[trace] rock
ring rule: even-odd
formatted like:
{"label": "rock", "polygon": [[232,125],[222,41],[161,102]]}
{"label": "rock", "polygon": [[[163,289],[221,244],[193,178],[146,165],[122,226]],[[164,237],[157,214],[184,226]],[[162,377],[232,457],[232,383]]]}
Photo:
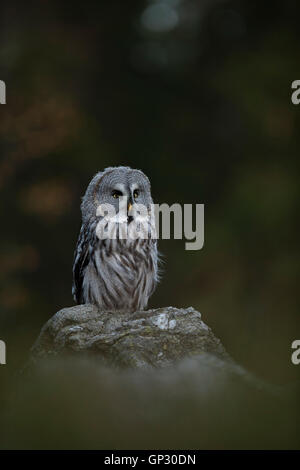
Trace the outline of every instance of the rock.
{"label": "rock", "polygon": [[0,444],[8,449],[12,442],[19,448],[48,448],[131,449],[159,448],[184,449],[211,448],[290,448],[298,436],[292,441],[295,408],[299,394],[295,392],[288,400],[272,385],[264,383],[233,361],[210,329],[201,319],[201,314],[191,307],[181,309],[170,307],[132,313],[99,312],[93,305],[83,305],[61,310],[46,323],[32,349],[32,356],[23,373],[14,378],[16,382],[6,397],[5,433]]}
{"label": "rock", "polygon": [[81,356],[48,355],[35,363],[28,374],[18,376],[6,397],[6,416],[3,425],[4,432],[0,441],[0,447],[9,448],[13,444],[13,448],[32,449],[196,449],[292,448],[300,434],[293,431],[295,424],[295,411],[299,398],[299,393],[290,401],[278,399],[272,391],[261,386],[260,382],[235,363],[205,352],[183,359],[168,367],[146,368],[117,368],[101,364],[94,354],[92,358]]}
{"label": "rock", "polygon": [[32,359],[35,360],[39,358],[68,353],[87,353],[97,357],[102,363],[119,367],[150,368],[169,366],[182,359],[205,353],[211,353],[221,359],[230,360],[229,356],[226,352],[219,339],[215,337],[211,329],[202,321],[200,313],[193,308],[180,308],[168,307],[132,313],[101,312],[93,305],[87,304],[64,309],[56,313],[45,325],[32,349]]}

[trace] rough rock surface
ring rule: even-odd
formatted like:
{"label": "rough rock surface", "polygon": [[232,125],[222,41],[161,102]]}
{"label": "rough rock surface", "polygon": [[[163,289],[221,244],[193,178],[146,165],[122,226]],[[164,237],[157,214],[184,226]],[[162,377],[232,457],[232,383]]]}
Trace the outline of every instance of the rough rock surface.
{"label": "rough rock surface", "polygon": [[211,330],[201,319],[201,314],[193,308],[180,308],[169,307],[131,313],[101,312],[93,305],[87,304],[64,309],[58,312],[44,325],[38,338],[32,349],[32,359],[68,353],[90,353],[102,360],[104,364],[113,365],[119,367],[148,368],[168,366],[184,358],[196,356],[205,353],[211,353],[224,360],[230,359],[219,339],[216,338]]}

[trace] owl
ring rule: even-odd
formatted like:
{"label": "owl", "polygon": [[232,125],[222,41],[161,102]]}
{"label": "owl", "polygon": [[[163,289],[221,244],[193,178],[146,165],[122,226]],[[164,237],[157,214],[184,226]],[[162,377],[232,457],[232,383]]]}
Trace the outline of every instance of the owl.
{"label": "owl", "polygon": [[[81,204],[82,224],[74,254],[73,273],[73,286],[72,290],[75,301],[79,304],[89,303],[97,305],[101,310],[112,311],[133,311],[146,309],[149,298],[155,289],[158,281],[158,261],[157,240],[150,228],[146,237],[130,237],[130,229],[136,222],[138,213],[134,208],[141,205],[149,211],[152,206],[151,188],[149,178],[140,170],[122,166],[106,168],[103,172],[97,173],[89,183]],[[105,237],[99,236],[99,226],[102,222],[106,228],[108,224],[105,218],[106,212],[101,210],[108,207],[114,209],[115,217],[111,217],[116,223],[117,228],[114,232],[114,237]],[[123,237],[119,229],[124,222],[124,213],[128,237]],[[123,218],[118,218],[122,211]]]}

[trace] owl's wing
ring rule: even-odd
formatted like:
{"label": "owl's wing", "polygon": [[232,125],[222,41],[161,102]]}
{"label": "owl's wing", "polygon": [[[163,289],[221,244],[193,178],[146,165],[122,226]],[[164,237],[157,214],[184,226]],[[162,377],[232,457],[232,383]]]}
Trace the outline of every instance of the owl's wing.
{"label": "owl's wing", "polygon": [[85,269],[88,264],[90,259],[89,252],[89,232],[86,226],[82,225],[79,235],[74,255],[73,270],[73,279],[72,292],[74,299],[78,304],[82,303],[83,299],[82,294],[82,289],[84,274]]}

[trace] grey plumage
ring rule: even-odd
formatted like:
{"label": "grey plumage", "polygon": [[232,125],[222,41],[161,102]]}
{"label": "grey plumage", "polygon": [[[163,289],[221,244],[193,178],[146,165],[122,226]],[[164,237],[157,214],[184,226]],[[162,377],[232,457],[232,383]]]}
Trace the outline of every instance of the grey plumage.
{"label": "grey plumage", "polygon": [[82,218],[82,224],[74,256],[73,275],[73,295],[76,302],[80,304],[85,303],[95,304],[103,310],[121,310],[130,311],[141,310],[147,307],[148,299],[155,289],[158,279],[158,265],[157,242],[156,238],[138,239],[99,239],[96,232],[97,226],[102,217],[98,213],[99,206],[106,204],[112,204],[118,213],[118,205],[124,197],[133,209],[137,203],[142,204],[149,209],[152,203],[150,181],[142,171],[124,167],[110,167],[96,174],[89,184],[81,204]]}

